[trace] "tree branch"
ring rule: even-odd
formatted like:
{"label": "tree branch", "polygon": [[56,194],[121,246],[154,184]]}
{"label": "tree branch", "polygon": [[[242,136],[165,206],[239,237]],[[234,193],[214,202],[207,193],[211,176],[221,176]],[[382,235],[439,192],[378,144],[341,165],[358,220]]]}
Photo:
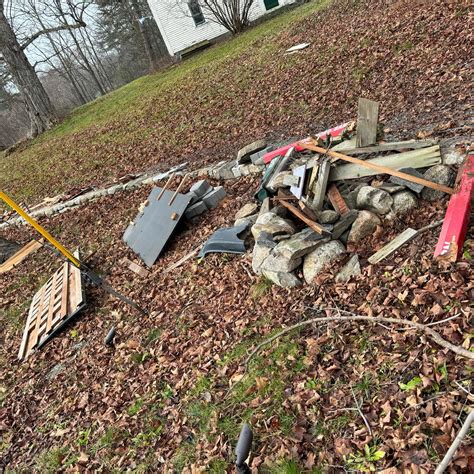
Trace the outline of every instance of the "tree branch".
{"label": "tree branch", "polygon": [[72,25],[69,24],[51,28],[47,28],[39,31],[34,34],[29,38],[21,45],[21,49],[24,50],[39,37],[45,34],[48,34],[64,30],[68,30],[81,28],[86,27],[86,23],[81,20],[76,23]]}

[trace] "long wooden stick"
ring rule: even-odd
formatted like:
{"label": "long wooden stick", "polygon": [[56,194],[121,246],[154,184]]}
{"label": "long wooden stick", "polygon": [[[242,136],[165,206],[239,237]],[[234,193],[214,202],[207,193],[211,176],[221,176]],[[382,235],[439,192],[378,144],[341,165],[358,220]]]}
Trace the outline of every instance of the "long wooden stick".
{"label": "long wooden stick", "polygon": [[324,227],[308,218],[305,214],[285,200],[281,200],[278,198],[279,203],[286,208],[297,217],[301,220],[309,227],[316,232],[322,235],[331,235]]}
{"label": "long wooden stick", "polygon": [[161,191],[157,197],[156,200],[160,200],[165,191],[168,187],[170,183],[174,177],[174,174],[173,174],[170,176],[169,177]]}
{"label": "long wooden stick", "polygon": [[171,206],[175,199],[182,187],[188,176],[188,174],[186,174],[181,181],[172,197],[169,202],[168,205]]}
{"label": "long wooden stick", "polygon": [[449,187],[407,174],[400,171],[356,158],[345,155],[341,153],[325,149],[316,145],[303,141],[298,144],[307,149],[318,153],[325,154],[338,159],[359,165],[363,167],[377,171],[381,174],[387,174],[401,178],[408,181],[423,185],[432,189],[450,194],[454,194],[455,190]]}

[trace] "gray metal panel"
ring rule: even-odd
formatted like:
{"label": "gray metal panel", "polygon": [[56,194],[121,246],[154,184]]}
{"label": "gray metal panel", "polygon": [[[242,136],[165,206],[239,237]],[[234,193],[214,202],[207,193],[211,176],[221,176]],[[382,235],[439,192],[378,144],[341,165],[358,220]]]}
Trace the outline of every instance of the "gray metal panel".
{"label": "gray metal panel", "polygon": [[[148,198],[148,204],[145,208],[143,214],[139,214],[135,220],[126,230],[123,236],[123,240],[127,243],[130,248],[136,252],[148,267],[152,266],[162,251],[177,225],[183,216],[185,211],[189,204],[191,196],[178,193],[170,207],[169,203],[175,192],[166,190],[158,201],[157,198],[161,192],[162,188],[155,187],[150,194]],[[178,216],[175,221],[171,217],[174,212]]]}

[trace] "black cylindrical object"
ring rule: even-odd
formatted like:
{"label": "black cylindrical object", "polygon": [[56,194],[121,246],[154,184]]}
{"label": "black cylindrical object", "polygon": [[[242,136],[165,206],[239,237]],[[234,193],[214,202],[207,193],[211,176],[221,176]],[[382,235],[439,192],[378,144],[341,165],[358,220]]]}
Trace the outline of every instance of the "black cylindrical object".
{"label": "black cylindrical object", "polygon": [[249,425],[246,422],[242,427],[239,437],[235,452],[236,454],[236,465],[239,472],[245,473],[250,471],[245,462],[249,455],[251,448],[253,438],[253,434]]}
{"label": "black cylindrical object", "polygon": [[112,346],[113,344],[116,333],[116,331],[115,327],[112,327],[108,333],[104,340],[104,343],[109,346]]}

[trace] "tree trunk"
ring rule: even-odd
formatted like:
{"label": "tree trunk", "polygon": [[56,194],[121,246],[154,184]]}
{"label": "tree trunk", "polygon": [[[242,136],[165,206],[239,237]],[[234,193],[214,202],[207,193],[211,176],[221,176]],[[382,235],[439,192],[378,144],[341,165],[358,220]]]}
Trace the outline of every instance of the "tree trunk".
{"label": "tree trunk", "polygon": [[0,8],[0,52],[8,66],[14,82],[18,88],[27,109],[31,123],[31,137],[35,136],[50,128],[57,120],[56,114],[51,102],[33,67],[29,62],[18,41],[3,12],[3,8]]}

